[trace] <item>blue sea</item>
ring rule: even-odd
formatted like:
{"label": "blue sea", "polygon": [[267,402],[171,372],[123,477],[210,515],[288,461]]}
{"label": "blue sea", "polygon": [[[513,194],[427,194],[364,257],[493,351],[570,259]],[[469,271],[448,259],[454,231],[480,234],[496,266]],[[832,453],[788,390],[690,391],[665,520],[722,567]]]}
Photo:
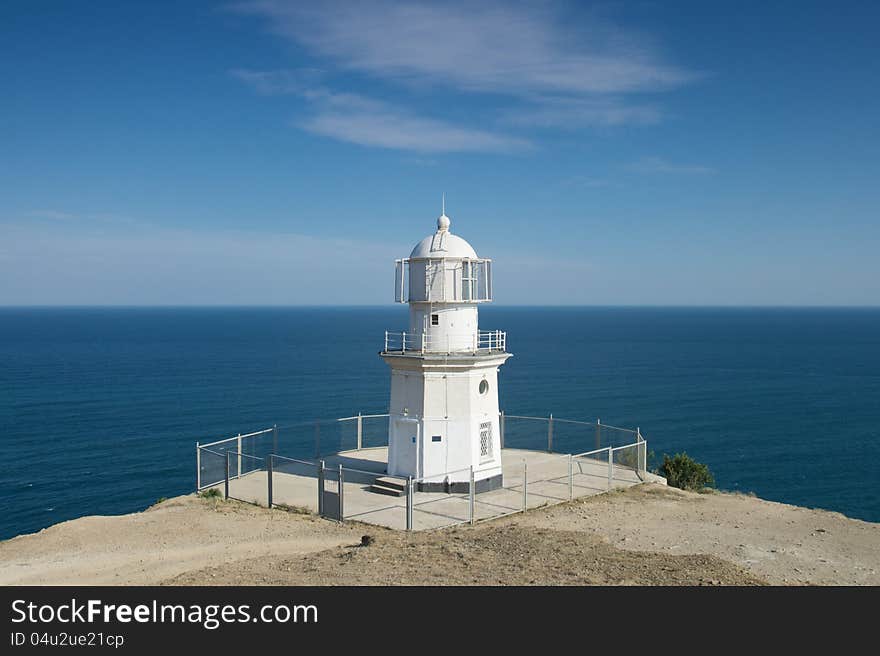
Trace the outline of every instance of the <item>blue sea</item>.
{"label": "blue sea", "polygon": [[[387,410],[389,371],[378,356],[385,329],[399,330],[407,324],[407,307],[383,308],[244,308],[0,309],[0,539],[87,514],[117,514],[141,510],[161,498],[193,491],[195,483],[194,444],[270,426]],[[515,354],[501,369],[500,404],[509,414],[548,415],[640,428],[657,456],[684,451],[710,466],[720,488],[753,492],[766,499],[839,511],[853,517],[880,522],[880,309],[505,308],[481,307],[481,327],[508,331],[508,349]]]}

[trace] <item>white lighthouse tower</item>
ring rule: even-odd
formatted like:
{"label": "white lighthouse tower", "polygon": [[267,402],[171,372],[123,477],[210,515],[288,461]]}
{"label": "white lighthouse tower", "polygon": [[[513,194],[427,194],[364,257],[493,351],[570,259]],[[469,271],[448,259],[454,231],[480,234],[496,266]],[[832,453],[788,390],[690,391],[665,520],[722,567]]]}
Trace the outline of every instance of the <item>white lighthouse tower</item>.
{"label": "white lighthouse tower", "polygon": [[491,260],[478,257],[471,244],[450,232],[450,219],[445,215],[445,203],[435,232],[418,243],[408,258],[396,261],[395,302],[410,303],[409,330],[398,333],[386,333],[385,347],[380,355],[391,368],[391,389],[389,427],[388,474],[396,476],[409,476],[420,480],[418,486],[421,491],[466,492],[472,472],[477,493],[502,486],[502,473],[498,391],[498,368],[512,355],[506,352],[506,334],[500,331],[480,331],[478,325],[478,305],[492,300]]}

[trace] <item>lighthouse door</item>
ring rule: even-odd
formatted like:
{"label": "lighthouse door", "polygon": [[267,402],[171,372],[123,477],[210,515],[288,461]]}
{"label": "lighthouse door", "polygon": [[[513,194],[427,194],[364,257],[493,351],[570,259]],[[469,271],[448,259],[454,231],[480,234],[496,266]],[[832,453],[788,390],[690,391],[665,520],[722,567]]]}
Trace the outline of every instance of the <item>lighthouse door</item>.
{"label": "lighthouse door", "polygon": [[421,448],[421,436],[420,425],[417,420],[406,418],[400,418],[396,420],[395,433],[397,448],[397,475],[413,476],[415,479],[421,476],[419,465]]}

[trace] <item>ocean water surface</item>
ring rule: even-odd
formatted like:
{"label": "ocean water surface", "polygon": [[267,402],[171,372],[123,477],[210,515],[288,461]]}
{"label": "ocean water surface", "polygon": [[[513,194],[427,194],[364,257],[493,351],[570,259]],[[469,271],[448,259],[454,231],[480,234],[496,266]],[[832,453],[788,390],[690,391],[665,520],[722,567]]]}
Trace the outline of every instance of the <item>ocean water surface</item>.
{"label": "ocean water surface", "polygon": [[[195,484],[194,444],[265,427],[386,410],[389,387],[388,369],[378,356],[385,330],[399,330],[407,324],[407,307],[375,308],[126,308],[0,309],[0,539],[87,514],[116,514],[140,510],[161,498],[192,491]],[[684,451],[710,466],[720,488],[753,492],[767,499],[834,510],[869,521],[880,521],[880,309],[519,308],[481,307],[481,328],[506,330],[513,357],[500,370],[501,405],[509,414],[548,415],[641,428],[655,454]]]}

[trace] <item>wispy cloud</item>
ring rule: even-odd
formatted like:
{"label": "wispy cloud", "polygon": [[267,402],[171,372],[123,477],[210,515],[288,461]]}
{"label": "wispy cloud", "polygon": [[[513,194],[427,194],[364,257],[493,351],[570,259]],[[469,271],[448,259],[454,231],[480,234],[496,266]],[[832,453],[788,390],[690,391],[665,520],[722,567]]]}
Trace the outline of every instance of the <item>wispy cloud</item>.
{"label": "wispy cloud", "polygon": [[506,123],[539,127],[573,129],[589,126],[611,127],[628,124],[656,124],[662,119],[662,111],[655,106],[649,105],[627,104],[615,98],[568,98],[556,97],[554,98],[542,98],[527,105],[518,107],[505,111],[503,118]]}
{"label": "wispy cloud", "polygon": [[[389,263],[412,248],[412,244],[381,232],[362,238],[333,238],[290,232],[266,232],[220,229],[215,226],[186,229],[136,222],[130,225],[50,224],[27,220],[0,220],[0,305],[36,304],[97,305],[109,304],[136,305],[388,304]],[[583,280],[592,266],[590,260],[556,254],[551,260],[542,260],[527,250],[508,252],[501,270],[504,283],[498,298],[523,302],[571,302],[570,291],[562,298],[547,297],[547,289],[552,289],[551,278],[561,271]]]}
{"label": "wispy cloud", "polygon": [[46,219],[56,221],[69,221],[77,218],[76,215],[70,213],[53,210],[35,210],[27,213],[26,216],[37,219]]}
{"label": "wispy cloud", "polygon": [[[582,8],[574,21],[563,5],[488,2],[404,3],[381,0],[367,3],[347,2],[302,3],[277,0],[259,0],[234,5],[235,11],[263,19],[269,30],[296,44],[319,61],[322,69],[264,71],[234,70],[233,75],[264,94],[308,94],[321,87],[314,116],[297,124],[315,133],[360,144],[420,151],[506,151],[527,146],[529,140],[458,124],[441,115],[425,116],[401,105],[354,109],[351,96],[344,113],[326,110],[330,104],[346,100],[346,95],[328,91],[326,81],[318,85],[318,77],[340,72],[350,77],[353,72],[417,93],[421,101],[440,88],[446,94],[481,95],[485,117],[513,129],[572,129],[657,124],[664,114],[655,102],[632,101],[633,94],[668,91],[697,79],[699,74],[670,62],[648,36],[621,27]],[[431,107],[443,112],[442,103]]]}
{"label": "wispy cloud", "polygon": [[237,69],[230,72],[233,76],[265,94],[295,94],[309,102],[311,114],[308,118],[298,121],[297,125],[309,132],[360,145],[421,152],[507,152],[529,148],[532,144],[526,139],[460,126],[438,119],[418,116],[407,110],[386,102],[353,93],[338,93],[322,87],[308,87],[306,81],[315,81],[315,76],[311,74],[299,75],[297,71],[257,71]]}
{"label": "wispy cloud", "polygon": [[274,0],[237,4],[238,11],[265,17],[275,32],[303,46],[317,56],[328,58],[346,69],[407,82],[444,83],[464,90],[502,92],[517,95],[556,93],[576,94],[656,91],[675,87],[695,79],[696,74],[666,61],[646,37],[625,30],[596,16],[581,16],[576,30],[566,23],[567,16],[562,8],[545,4],[533,5],[490,2],[404,3],[385,1],[364,3],[350,2],[299,3]]}
{"label": "wispy cloud", "polygon": [[398,110],[374,111],[354,110],[323,112],[301,123],[302,127],[310,132],[362,145],[425,152],[508,152],[527,148],[531,145],[526,140],[458,126],[442,121],[413,116]]}
{"label": "wispy cloud", "polygon": [[580,176],[571,176],[560,181],[561,185],[566,187],[597,188],[602,188],[614,186],[610,180],[603,178],[579,175]]}
{"label": "wispy cloud", "polygon": [[716,172],[715,169],[704,165],[673,163],[659,157],[653,156],[649,157],[644,157],[626,166],[628,170],[639,173],[678,174],[711,174]]}
{"label": "wispy cloud", "polygon": [[[127,216],[97,212],[80,212],[60,211],[52,209],[44,209],[25,212],[19,216],[40,221],[63,222],[92,223],[115,223],[122,224],[135,222],[134,218]],[[0,216],[0,220],[8,220],[1,216]]]}
{"label": "wispy cloud", "polygon": [[266,95],[300,94],[316,84],[321,77],[322,73],[319,69],[309,68],[261,71],[237,68],[229,71],[230,75],[249,85],[259,93]]}
{"label": "wispy cloud", "polygon": [[[328,238],[292,233],[265,233],[212,228],[203,230],[170,228],[139,222],[128,225],[98,224],[52,224],[0,218],[0,304],[269,304],[384,303],[389,262],[412,247],[406,243]],[[309,284],[290,283],[309,280]]]}

